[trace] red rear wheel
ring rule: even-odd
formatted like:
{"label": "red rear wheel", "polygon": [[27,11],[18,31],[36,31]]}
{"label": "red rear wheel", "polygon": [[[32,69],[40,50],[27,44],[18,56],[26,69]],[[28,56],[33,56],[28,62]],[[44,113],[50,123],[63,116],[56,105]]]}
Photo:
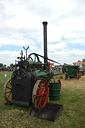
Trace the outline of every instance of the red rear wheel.
{"label": "red rear wheel", "polygon": [[3,94],[5,101],[9,102],[10,103],[12,99],[12,90],[11,83],[11,79],[8,79],[5,84],[3,90]]}
{"label": "red rear wheel", "polygon": [[35,107],[36,108],[40,109],[44,107],[46,105],[48,98],[48,84],[46,80],[44,79],[42,80],[37,80],[37,81],[34,86],[32,97],[32,101]]}
{"label": "red rear wheel", "polygon": [[62,81],[58,80],[60,87],[60,93],[61,91],[61,82]]}

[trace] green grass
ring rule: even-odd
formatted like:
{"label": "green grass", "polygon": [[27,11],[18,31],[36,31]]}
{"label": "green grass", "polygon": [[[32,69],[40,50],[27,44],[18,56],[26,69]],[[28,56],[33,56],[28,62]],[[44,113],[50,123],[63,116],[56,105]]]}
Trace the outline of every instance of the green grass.
{"label": "green grass", "polygon": [[[14,104],[10,106],[6,106],[5,103],[5,101],[3,97],[3,88],[4,84],[9,77],[10,79],[10,76],[12,72],[0,72],[0,128],[85,128],[85,76],[84,76],[78,80],[74,79],[68,80],[66,81],[62,79],[61,81],[62,83],[62,88],[60,96],[60,100],[58,101],[49,101],[53,103],[61,104],[63,105],[63,109],[61,113],[56,118],[54,122],[52,122],[45,120],[40,119],[35,116],[36,117],[33,117],[29,116],[30,111],[31,109],[31,105],[28,109],[28,107],[24,107],[17,105]],[[7,77],[4,76],[4,74],[7,74]]]}

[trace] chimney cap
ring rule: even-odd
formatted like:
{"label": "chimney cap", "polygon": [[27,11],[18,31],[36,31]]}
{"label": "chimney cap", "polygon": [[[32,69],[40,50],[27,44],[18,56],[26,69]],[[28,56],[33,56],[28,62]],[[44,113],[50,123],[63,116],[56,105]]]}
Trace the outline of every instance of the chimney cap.
{"label": "chimney cap", "polygon": [[47,25],[48,23],[49,22],[45,21],[41,23],[43,23],[43,25]]}

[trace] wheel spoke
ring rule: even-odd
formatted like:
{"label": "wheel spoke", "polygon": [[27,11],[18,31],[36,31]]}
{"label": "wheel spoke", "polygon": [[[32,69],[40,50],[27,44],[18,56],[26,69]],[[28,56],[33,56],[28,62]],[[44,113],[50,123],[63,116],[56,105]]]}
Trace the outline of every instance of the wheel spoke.
{"label": "wheel spoke", "polygon": [[43,94],[37,94],[39,95],[35,95],[38,97],[42,95]]}
{"label": "wheel spoke", "polygon": [[7,89],[8,87],[8,89],[12,90],[10,87],[6,86]]}
{"label": "wheel spoke", "polygon": [[11,91],[9,91],[4,93],[8,94],[6,93],[11,93]]}
{"label": "wheel spoke", "polygon": [[37,90],[38,94],[41,93],[41,92],[38,88]]}
{"label": "wheel spoke", "polygon": [[41,91],[39,90],[37,90],[38,94],[36,96],[38,97],[42,95]]}
{"label": "wheel spoke", "polygon": [[9,99],[9,98],[11,94],[11,91],[7,98]]}
{"label": "wheel spoke", "polygon": [[42,91],[45,91],[47,89],[43,88]]}
{"label": "wheel spoke", "polygon": [[41,106],[42,96],[39,102],[38,107]]}
{"label": "wheel spoke", "polygon": [[40,82],[39,87],[41,90],[42,83],[43,82]]}

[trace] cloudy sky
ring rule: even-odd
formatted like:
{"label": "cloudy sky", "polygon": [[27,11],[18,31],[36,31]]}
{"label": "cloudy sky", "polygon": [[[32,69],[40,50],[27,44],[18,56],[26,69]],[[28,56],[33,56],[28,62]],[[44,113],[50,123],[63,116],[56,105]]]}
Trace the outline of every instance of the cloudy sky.
{"label": "cloudy sky", "polygon": [[42,23],[43,21],[47,21],[48,23],[47,27],[48,53],[48,58],[50,58],[62,64],[65,63],[71,64],[76,61],[85,58],[85,0],[0,0],[0,63],[7,64],[5,65],[10,65],[11,63],[15,63],[15,59],[19,56],[20,56],[20,51],[23,50],[25,55],[25,52],[23,48],[24,45],[25,49],[29,45],[28,54],[34,52],[43,55],[43,27]]}

